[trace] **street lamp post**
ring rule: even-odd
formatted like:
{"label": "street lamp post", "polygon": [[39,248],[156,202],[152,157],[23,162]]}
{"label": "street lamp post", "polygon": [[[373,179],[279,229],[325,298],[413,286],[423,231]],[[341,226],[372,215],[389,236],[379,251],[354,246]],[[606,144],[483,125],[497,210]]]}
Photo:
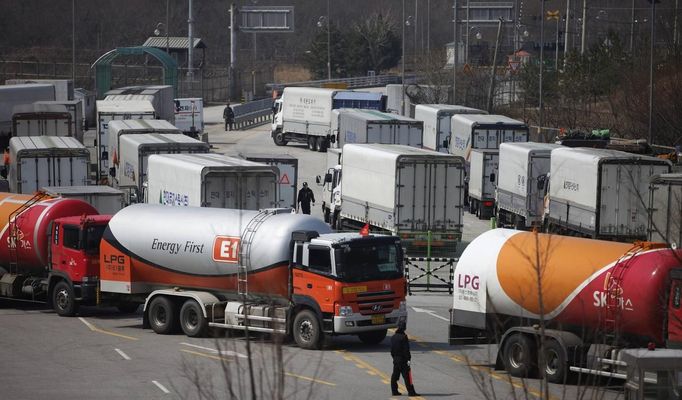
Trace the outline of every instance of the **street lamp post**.
{"label": "street lamp post", "polygon": [[76,85],[76,74],[75,51],[75,0],[72,0],[72,81],[75,88]]}
{"label": "street lamp post", "polygon": [[330,52],[331,54],[330,45],[330,26],[328,18],[324,16],[320,16],[317,22],[317,27],[322,28],[326,26],[327,30],[327,62],[326,64],[327,68],[327,79],[331,81],[331,71]]}
{"label": "street lamp post", "polygon": [[649,145],[653,144],[653,117],[654,95],[654,82],[653,69],[654,55],[655,33],[655,8],[656,0],[652,0],[651,3],[650,35],[650,54],[649,77],[649,105],[648,128],[648,141]]}
{"label": "street lamp post", "polygon": [[401,67],[401,115],[405,115],[405,22],[405,0],[402,0],[402,19],[403,23],[401,24],[402,28],[402,44]]}

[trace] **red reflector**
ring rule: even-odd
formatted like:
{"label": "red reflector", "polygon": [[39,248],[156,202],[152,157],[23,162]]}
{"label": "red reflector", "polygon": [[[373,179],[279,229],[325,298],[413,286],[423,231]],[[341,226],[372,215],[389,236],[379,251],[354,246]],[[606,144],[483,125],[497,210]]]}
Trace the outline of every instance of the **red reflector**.
{"label": "red reflector", "polygon": [[487,207],[492,207],[494,203],[493,201],[485,201],[484,200],[483,205]]}

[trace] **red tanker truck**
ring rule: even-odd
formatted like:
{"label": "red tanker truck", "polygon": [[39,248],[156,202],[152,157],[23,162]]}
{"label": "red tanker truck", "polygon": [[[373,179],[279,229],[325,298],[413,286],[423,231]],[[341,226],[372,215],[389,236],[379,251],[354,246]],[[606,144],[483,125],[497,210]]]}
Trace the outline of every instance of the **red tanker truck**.
{"label": "red tanker truck", "polygon": [[332,233],[324,222],[313,217],[275,210],[253,211],[184,207],[172,207],[141,204],[125,208],[113,216],[98,215],[93,207],[80,200],[8,194],[0,194],[0,218],[8,221],[0,236],[0,272],[0,295],[11,298],[51,302],[58,315],[73,316],[81,305],[108,304],[129,312],[144,304],[144,325],[163,335],[180,329],[189,336],[204,336],[209,327],[292,334],[298,345],[305,348],[319,348],[325,335],[355,334],[366,344],[383,341],[388,329],[407,317],[402,248],[397,237],[348,233]]}
{"label": "red tanker truck", "polygon": [[654,345],[660,347],[682,347],[682,310],[680,302],[682,290],[682,251],[652,243],[629,244],[502,229],[495,229],[479,235],[464,251],[457,265],[449,335],[450,344],[471,340],[487,340],[498,343],[497,366],[506,368],[513,376],[531,376],[542,366],[549,382],[564,383],[569,371],[621,378],[625,378],[623,371],[626,366],[620,357],[620,349]]}

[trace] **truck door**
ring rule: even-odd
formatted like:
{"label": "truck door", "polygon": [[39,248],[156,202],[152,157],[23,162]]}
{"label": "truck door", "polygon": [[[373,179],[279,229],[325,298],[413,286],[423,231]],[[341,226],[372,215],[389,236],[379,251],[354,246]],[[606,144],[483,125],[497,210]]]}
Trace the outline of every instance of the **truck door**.
{"label": "truck door", "polygon": [[682,308],[681,304],[682,300],[682,269],[675,269],[671,271],[671,283],[668,303],[667,324],[667,339],[668,347],[678,347],[682,346]]}
{"label": "truck door", "polygon": [[542,216],[544,209],[544,192],[542,189],[538,189],[538,180],[541,175],[545,175],[549,170],[550,162],[550,158],[548,157],[531,156],[529,167],[528,177],[531,181],[526,183],[526,188],[529,201],[529,211],[531,212],[531,216],[536,217]]}
{"label": "truck door", "polygon": [[324,246],[304,244],[302,247],[297,246],[297,252],[303,248],[303,253],[302,257],[297,257],[297,264],[301,266],[294,270],[293,286],[294,294],[306,296],[315,300],[320,305],[322,312],[328,312],[333,310],[333,286],[328,278],[332,276],[331,249]]}

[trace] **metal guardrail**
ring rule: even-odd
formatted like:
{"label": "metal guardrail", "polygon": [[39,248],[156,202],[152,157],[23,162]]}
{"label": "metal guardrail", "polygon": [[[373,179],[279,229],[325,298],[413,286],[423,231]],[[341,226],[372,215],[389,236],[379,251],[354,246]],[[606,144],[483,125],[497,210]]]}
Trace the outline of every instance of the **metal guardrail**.
{"label": "metal guardrail", "polygon": [[240,104],[233,107],[233,111],[235,116],[234,123],[234,128],[240,130],[268,123],[271,121],[273,101],[274,100],[270,98]]}
{"label": "metal guardrail", "polygon": [[[439,292],[447,292],[452,295],[454,288],[454,264],[459,261],[459,258],[420,257],[405,257],[405,276],[407,281],[408,295],[412,295],[412,291]],[[445,268],[448,267],[449,271],[447,280],[434,273]],[[415,277],[410,277],[410,267],[416,269],[419,274]],[[444,264],[431,269],[430,262],[440,262]],[[416,262],[427,262],[427,266],[424,268],[413,263]],[[421,282],[417,283],[416,281],[426,277],[426,283]],[[431,278],[440,282],[441,283],[431,283]]]}
{"label": "metal guardrail", "polygon": [[[266,88],[271,91],[276,90],[280,92],[284,88],[288,86],[307,87],[323,87],[326,85],[332,85],[337,84],[346,85],[347,89],[383,86],[390,84],[397,84],[401,83],[401,76],[397,75],[379,75],[375,76],[367,76],[326,80],[321,80],[283,83],[272,83],[266,84]],[[416,82],[416,76],[412,74],[405,76],[405,83],[412,83]]]}

